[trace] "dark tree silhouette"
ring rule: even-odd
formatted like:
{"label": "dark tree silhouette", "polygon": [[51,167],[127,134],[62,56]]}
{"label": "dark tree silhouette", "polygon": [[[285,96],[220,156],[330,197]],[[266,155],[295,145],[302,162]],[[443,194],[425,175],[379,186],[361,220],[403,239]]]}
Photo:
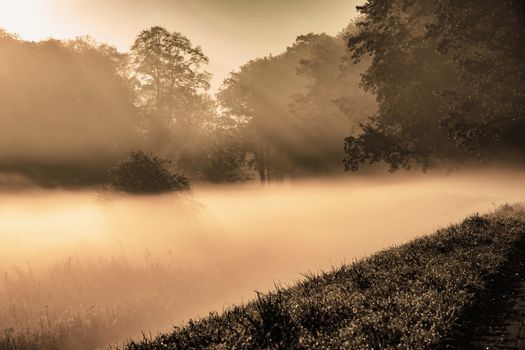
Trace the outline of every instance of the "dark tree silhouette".
{"label": "dark tree silhouette", "polygon": [[347,137],[345,141],[346,170],[357,170],[361,164],[383,160],[390,165],[391,171],[419,164],[423,169],[440,164],[452,165],[475,160],[493,161],[512,152],[514,161],[524,161],[525,105],[525,64],[523,58],[525,54],[525,22],[523,17],[524,1],[469,0],[465,1],[441,0],[370,0],[358,8],[363,16],[358,23],[359,33],[350,36],[348,44],[355,60],[371,56],[373,62],[361,80],[364,88],[377,93],[379,112],[362,125],[360,134]]}
{"label": "dark tree silhouette", "polygon": [[[208,59],[199,47],[193,46],[189,39],[182,34],[177,32],[170,33],[166,28],[155,26],[141,32],[136,38],[131,50],[132,69],[137,85],[137,103],[145,119],[145,131],[156,132],[162,129],[167,130],[176,125],[180,127],[185,126],[199,124],[198,117],[192,110],[198,110],[203,101],[200,92],[209,88],[210,75],[202,69],[202,65],[207,64]],[[160,135],[152,135],[157,138]]]}
{"label": "dark tree silhouette", "polygon": [[208,126],[217,113],[215,103],[208,94],[210,75],[203,69],[209,60],[199,46],[194,46],[189,39],[179,32],[170,32],[161,26],[154,26],[138,34],[131,49],[130,58],[132,79],[135,83],[136,104],[142,116],[141,128],[149,149],[155,150],[158,154],[174,161],[178,168],[194,175],[202,173],[201,160],[207,153],[207,139],[211,136]]}
{"label": "dark tree silhouette", "polygon": [[173,172],[169,170],[170,161],[139,151],[134,151],[129,154],[129,159],[120,163],[110,170],[110,185],[112,189],[134,194],[154,194],[173,191],[190,190],[190,181],[184,176]]}

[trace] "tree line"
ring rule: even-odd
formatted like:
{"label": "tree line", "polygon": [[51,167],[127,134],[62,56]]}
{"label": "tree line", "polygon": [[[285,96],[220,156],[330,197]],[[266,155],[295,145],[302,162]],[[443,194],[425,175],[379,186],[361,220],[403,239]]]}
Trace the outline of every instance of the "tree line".
{"label": "tree line", "polygon": [[26,42],[7,32],[0,32],[0,137],[0,170],[20,172],[42,184],[92,184],[106,181],[109,168],[133,151],[167,160],[190,179],[217,182],[235,182],[257,177],[262,182],[291,177],[336,173],[344,167],[348,170],[383,168],[384,163],[393,171],[412,168],[451,167],[467,164],[494,164],[504,162],[521,165],[525,162],[525,59],[524,1],[498,0],[465,1],[439,0],[368,0],[359,10],[360,16],[337,35],[313,34],[300,35],[283,53],[253,59],[229,74],[214,97],[209,91],[211,75],[205,70],[209,59],[203,49],[178,32],[171,32],[162,27],[151,27],[139,33],[128,53],[120,53],[114,48],[87,38],[65,41]]}
{"label": "tree line", "polygon": [[359,121],[376,108],[374,97],[359,88],[359,76],[367,63],[354,65],[347,59],[345,33],[334,36],[323,34],[302,35],[281,54],[254,59],[230,74],[216,95],[212,96],[209,91],[211,75],[205,70],[209,57],[182,34],[156,26],[140,32],[128,53],[121,53],[112,47],[85,37],[70,41],[49,40],[41,42],[26,42],[7,32],[0,33],[0,94],[2,129],[0,143],[0,169],[19,172],[44,185],[103,183],[112,165],[124,159],[129,152],[139,150],[170,161],[179,171],[192,179],[216,182],[234,182],[257,177],[263,182],[282,178],[340,171],[343,155],[343,138],[355,129]]}

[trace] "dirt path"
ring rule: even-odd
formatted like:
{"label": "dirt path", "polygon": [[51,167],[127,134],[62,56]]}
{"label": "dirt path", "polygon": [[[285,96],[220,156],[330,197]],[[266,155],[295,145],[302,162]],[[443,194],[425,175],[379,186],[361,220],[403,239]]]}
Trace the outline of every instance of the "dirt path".
{"label": "dirt path", "polygon": [[525,349],[525,240],[519,246],[502,273],[491,281],[489,290],[480,299],[480,303],[470,310],[460,322],[461,326],[453,331],[453,336],[440,349]]}

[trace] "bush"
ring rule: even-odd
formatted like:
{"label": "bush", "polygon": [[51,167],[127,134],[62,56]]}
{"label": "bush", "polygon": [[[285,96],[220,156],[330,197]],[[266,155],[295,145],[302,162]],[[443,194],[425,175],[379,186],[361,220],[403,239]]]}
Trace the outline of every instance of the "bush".
{"label": "bush", "polygon": [[190,190],[190,183],[189,179],[182,175],[171,172],[169,168],[171,161],[139,151],[134,151],[129,154],[129,159],[118,164],[110,170],[110,187],[114,190],[135,194],[153,194],[174,191]]}
{"label": "bush", "polygon": [[232,145],[225,144],[214,146],[213,148],[207,157],[204,168],[204,175],[207,181],[218,183],[233,183],[245,181],[249,179],[248,172],[249,166],[246,165],[246,151],[237,145]]}

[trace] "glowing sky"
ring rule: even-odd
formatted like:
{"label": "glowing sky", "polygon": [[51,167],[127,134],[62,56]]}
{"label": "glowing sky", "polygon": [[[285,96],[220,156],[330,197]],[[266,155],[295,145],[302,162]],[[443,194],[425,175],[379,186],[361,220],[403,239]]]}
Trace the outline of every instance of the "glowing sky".
{"label": "glowing sky", "polygon": [[0,26],[10,32],[17,33],[25,40],[39,40],[51,37],[62,39],[71,38],[82,35],[91,35],[99,41],[109,43],[116,46],[122,51],[128,50],[138,32],[153,25],[161,25],[184,34],[195,44],[201,45],[211,61],[208,70],[214,74],[213,88],[216,89],[229,72],[252,58],[264,56],[270,53],[276,54],[282,51],[293,42],[297,35],[310,32],[335,34],[342,30],[356,14],[355,8],[362,0],[0,0]]}

